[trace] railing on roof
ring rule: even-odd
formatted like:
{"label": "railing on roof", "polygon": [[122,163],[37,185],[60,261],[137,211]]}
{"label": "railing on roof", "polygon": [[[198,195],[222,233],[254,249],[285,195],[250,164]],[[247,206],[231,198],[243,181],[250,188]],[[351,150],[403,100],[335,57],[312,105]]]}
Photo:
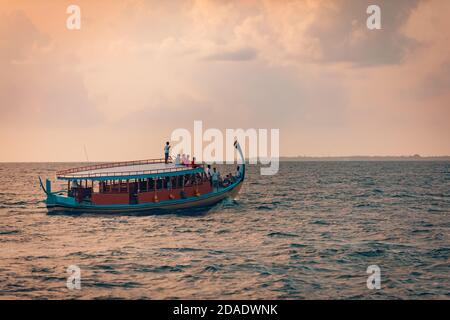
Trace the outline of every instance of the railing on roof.
{"label": "railing on roof", "polygon": [[[97,172],[77,173],[77,172],[65,174],[56,174],[60,178],[75,178],[73,179],[80,178],[78,179],[101,177],[107,177],[105,176],[111,177],[132,176],[136,176],[150,174],[154,174],[163,173],[184,171],[194,169],[193,167],[185,165],[180,165],[179,167],[169,168],[164,168],[147,170],[131,171],[123,171],[117,172],[113,171],[109,172]],[[196,165],[195,169],[196,168],[201,168],[201,165]],[[83,170],[84,172],[89,170]]]}
{"label": "railing on roof", "polygon": [[[159,158],[159,159],[137,160],[131,161],[115,162],[105,163],[93,165],[74,168],[63,170],[57,172],[57,175],[63,175],[84,171],[88,171],[100,169],[119,167],[126,166],[137,165],[141,165],[157,163],[161,163],[165,162],[165,159]],[[169,158],[170,162],[172,159],[170,156]]]}
{"label": "railing on roof", "polygon": [[[62,170],[57,172],[57,177],[65,178],[90,177],[113,176],[127,176],[131,175],[152,174],[160,173],[165,172],[170,172],[183,171],[187,170],[187,166],[183,166],[172,168],[166,168],[132,171],[122,171],[100,172],[88,172],[100,169],[106,169],[119,167],[141,165],[163,163],[165,162],[165,159],[160,158],[158,159],[138,160],[132,161],[117,162],[105,163]],[[171,162],[173,158],[169,157],[169,161]],[[79,172],[83,172],[82,174]]]}

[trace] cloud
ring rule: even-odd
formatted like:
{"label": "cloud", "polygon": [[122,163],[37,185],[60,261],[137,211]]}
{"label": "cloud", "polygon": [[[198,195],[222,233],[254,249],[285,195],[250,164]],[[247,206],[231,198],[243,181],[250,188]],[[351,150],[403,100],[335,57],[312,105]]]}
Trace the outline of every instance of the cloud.
{"label": "cloud", "polygon": [[52,47],[52,41],[50,37],[39,31],[27,16],[22,12],[13,12],[12,14],[3,16],[0,26],[1,41],[0,46],[0,65],[2,69],[2,75],[0,79],[0,122],[3,127],[15,126],[19,123],[31,127],[49,126],[54,127],[85,127],[95,124],[101,117],[90,100],[88,91],[84,84],[83,75],[74,68],[69,62],[73,62],[73,56],[62,54]]}
{"label": "cloud", "polygon": [[205,57],[205,60],[218,61],[245,61],[254,60],[257,56],[257,52],[255,49],[251,48],[243,48],[241,49],[228,51],[218,52],[209,55]]}
{"label": "cloud", "polygon": [[11,62],[18,63],[24,62],[32,54],[33,50],[44,47],[49,44],[49,40],[48,36],[40,32],[22,11],[15,11],[9,14],[0,14],[0,65],[4,65]]}
{"label": "cloud", "polygon": [[411,38],[404,35],[401,28],[405,24],[411,13],[418,4],[419,0],[376,1],[381,10],[381,30],[369,30],[366,25],[367,14],[366,9],[374,1],[362,0],[338,0],[324,6],[318,11],[314,23],[305,31],[308,36],[319,39],[319,46],[322,53],[320,61],[325,62],[347,62],[357,66],[377,66],[387,64],[400,64],[407,53],[417,47],[418,43]]}

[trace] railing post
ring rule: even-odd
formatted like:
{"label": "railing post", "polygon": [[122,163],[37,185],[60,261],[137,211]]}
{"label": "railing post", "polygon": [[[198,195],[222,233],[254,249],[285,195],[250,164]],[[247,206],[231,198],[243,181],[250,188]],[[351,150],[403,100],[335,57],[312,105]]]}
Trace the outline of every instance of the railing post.
{"label": "railing post", "polygon": [[195,189],[195,194],[196,196],[200,196],[198,185],[198,182],[196,173],[194,173],[194,177]]}
{"label": "railing post", "polygon": [[157,178],[152,179],[154,180],[154,202],[158,202],[157,191]]}

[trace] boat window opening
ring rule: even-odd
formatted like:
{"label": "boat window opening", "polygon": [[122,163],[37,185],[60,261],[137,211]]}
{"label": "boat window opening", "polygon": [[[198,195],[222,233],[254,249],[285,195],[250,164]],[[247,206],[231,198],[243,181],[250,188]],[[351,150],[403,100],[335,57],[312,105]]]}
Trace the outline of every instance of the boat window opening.
{"label": "boat window opening", "polygon": [[[80,180],[68,180],[68,196],[75,198],[76,202],[80,203],[84,202],[99,201],[100,198],[93,199],[92,194],[111,194],[111,196],[122,194],[123,196],[128,195],[129,201],[126,203],[133,204],[141,203],[139,201],[148,201],[157,202],[172,199],[188,198],[194,196],[198,196],[213,191],[210,189],[211,183],[209,176],[203,170],[200,172],[192,172],[171,176],[148,178],[138,178],[97,181],[84,179]],[[236,176],[230,173],[220,179],[218,186],[218,190],[229,186],[236,181]],[[139,198],[139,194],[151,192],[151,198]],[[121,200],[117,201],[125,201],[124,198],[116,198]]]}
{"label": "boat window opening", "polygon": [[[83,179],[78,181],[74,180],[68,180],[67,185],[67,196],[75,198],[77,203],[93,201],[92,194],[129,194],[130,203],[138,203],[138,194],[151,192],[154,193],[154,201],[158,201],[167,197],[171,199],[178,198],[186,198],[194,195],[198,196],[207,192],[210,182],[208,175],[203,171],[201,172],[192,172],[178,175],[152,178],[142,178],[109,180],[99,181]],[[220,187],[227,187],[230,183],[230,179],[234,180],[231,175],[227,175]]]}
{"label": "boat window opening", "polygon": [[155,188],[155,180],[154,179],[150,179],[150,190],[156,189]]}
{"label": "boat window opening", "polygon": [[157,179],[157,190],[159,190],[163,188],[163,183],[162,179],[158,178]]}
{"label": "boat window opening", "polygon": [[170,182],[170,177],[165,177],[163,181],[164,183],[163,188],[165,189],[169,189],[170,185],[169,180]]}

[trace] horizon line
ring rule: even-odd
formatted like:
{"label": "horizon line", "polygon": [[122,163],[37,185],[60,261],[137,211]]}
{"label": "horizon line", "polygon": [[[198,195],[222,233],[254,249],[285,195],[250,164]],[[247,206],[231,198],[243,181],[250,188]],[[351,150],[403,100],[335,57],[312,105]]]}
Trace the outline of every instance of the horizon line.
{"label": "horizon line", "polygon": [[[413,155],[399,155],[395,156],[391,155],[362,155],[340,156],[312,156],[308,155],[288,156],[281,156],[277,158],[281,161],[292,160],[321,159],[325,160],[330,159],[340,159],[344,160],[347,159],[364,160],[364,159],[368,161],[373,160],[389,159],[392,160],[398,159],[399,160],[430,160],[434,159],[441,160],[450,160],[450,155],[444,155],[422,156],[418,154]],[[106,160],[108,161],[101,160],[89,161],[85,160],[75,161],[54,161],[50,160],[48,161],[42,160],[30,161],[24,160],[8,161],[0,160],[0,163],[106,163],[128,161],[132,160]],[[259,157],[256,159],[270,159],[270,157]],[[245,159],[247,160],[254,160],[254,157],[250,158]],[[146,160],[145,158],[140,160]]]}

